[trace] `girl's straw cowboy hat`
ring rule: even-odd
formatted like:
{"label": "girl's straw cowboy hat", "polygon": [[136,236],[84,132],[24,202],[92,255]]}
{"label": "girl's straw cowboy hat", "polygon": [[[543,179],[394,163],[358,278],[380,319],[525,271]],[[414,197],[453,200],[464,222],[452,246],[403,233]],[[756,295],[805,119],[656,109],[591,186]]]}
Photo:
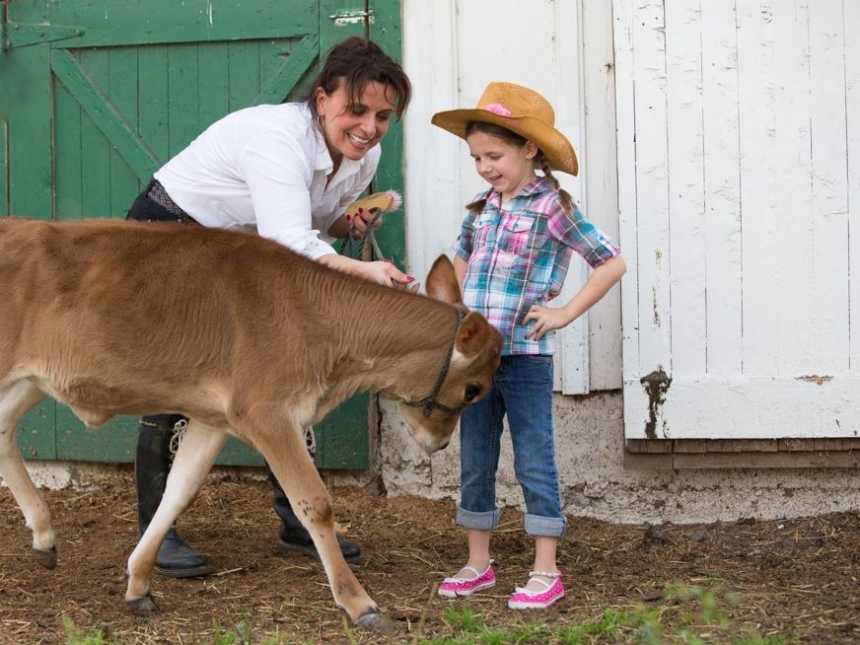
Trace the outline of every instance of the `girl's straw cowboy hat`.
{"label": "girl's straw cowboy hat", "polygon": [[578,162],[572,145],[567,138],[554,128],[554,110],[546,99],[531,89],[511,83],[491,82],[484,91],[475,109],[461,109],[438,112],[431,119],[432,123],[460,137],[465,139],[466,123],[475,121],[494,124],[514,132],[531,141],[542,151],[551,168],[574,175],[578,175]]}

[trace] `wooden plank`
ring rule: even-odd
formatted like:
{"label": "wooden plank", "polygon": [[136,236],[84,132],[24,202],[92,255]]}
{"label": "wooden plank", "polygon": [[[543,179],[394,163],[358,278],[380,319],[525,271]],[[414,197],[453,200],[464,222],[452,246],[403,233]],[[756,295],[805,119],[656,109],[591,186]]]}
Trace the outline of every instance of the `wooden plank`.
{"label": "wooden plank", "polygon": [[9,149],[8,126],[8,119],[4,116],[0,115],[0,216],[6,216],[10,214],[9,176]]}
{"label": "wooden plank", "polygon": [[[26,92],[0,92],[0,113],[9,120],[7,146],[8,162],[7,173],[8,207],[10,214],[47,219],[51,217],[52,198],[50,153],[52,144],[50,128],[46,125],[46,116],[51,114],[51,85],[47,48],[29,47],[14,51],[16,55],[0,55],[0,71],[4,87],[26,88]],[[39,22],[41,16],[38,6],[16,4],[7,8],[10,20]]]}
{"label": "wooden plank", "polygon": [[830,452],[860,451],[860,439],[854,438],[841,439],[837,438],[816,439],[812,438],[786,438],[784,439],[739,439],[695,440],[691,439],[671,440],[625,440],[625,451],[637,454],[703,454],[726,453],[744,453],[749,455],[757,453]]}
{"label": "wooden plank", "polygon": [[775,241],[775,229],[779,223],[774,200],[776,192],[785,188],[775,186],[775,155],[780,154],[772,145],[775,134],[775,110],[773,70],[776,58],[771,16],[752,0],[744,0],[737,3],[739,87],[739,112],[741,204],[744,230],[743,251],[743,298],[744,372],[753,375],[775,374],[777,369],[774,344],[775,332],[780,326],[780,313],[772,301],[772,290],[776,291],[777,271],[763,271],[761,258],[779,258],[782,251]]}
{"label": "wooden plank", "polygon": [[[810,215],[813,211],[815,199],[812,188],[812,173],[810,116],[812,103],[809,3],[799,2],[796,7],[785,4],[775,4],[773,8],[774,38],[776,61],[773,71],[776,144],[772,150],[776,157],[776,172],[771,181],[776,199],[772,217],[773,239],[777,246],[777,255],[763,263],[764,256],[758,255],[757,271],[773,275],[768,293],[762,294],[763,302],[779,311],[779,324],[770,331],[776,340],[775,353],[771,358],[781,374],[821,374],[816,358],[815,331],[817,313],[810,307],[815,301],[815,290],[819,288],[810,269],[815,263],[812,241],[816,225]],[[798,302],[808,303],[808,306],[797,307]],[[778,268],[774,271],[774,258]]]}
{"label": "wooden plank", "polygon": [[690,469],[713,469],[726,470],[737,469],[788,468],[792,469],[803,468],[860,468],[860,454],[849,452],[828,453],[813,452],[809,453],[738,453],[734,454],[674,455],[673,462],[673,469],[679,470]]}
{"label": "wooden plank", "polygon": [[633,23],[635,96],[634,105],[637,203],[639,260],[638,273],[639,299],[639,374],[644,375],[661,369],[672,376],[670,301],[669,190],[667,105],[666,26],[662,0],[648,0],[636,4]]}
{"label": "wooden plank", "polygon": [[80,48],[198,42],[235,41],[302,36],[316,31],[316,3],[312,0],[256,0],[253,4],[232,2],[228,0],[188,0],[178,3],[168,0],[151,0],[145,3],[65,2],[49,2],[51,24],[71,26],[84,30],[80,36],[62,41],[62,46]]}
{"label": "wooden plank", "polygon": [[405,179],[404,211],[408,222],[407,255],[409,271],[422,280],[437,256],[450,251],[457,236],[465,213],[464,205],[471,196],[463,197],[460,174],[468,152],[459,139],[429,124],[432,116],[436,111],[459,105],[458,90],[458,49],[454,0],[427,2],[420,0],[404,0],[403,11],[408,18],[403,25],[403,40],[410,45],[403,50],[403,64],[415,88],[412,103],[404,118],[404,153],[410,167]]}
{"label": "wooden plank", "polygon": [[638,454],[627,452],[623,453],[623,468],[625,471],[636,470],[664,470],[669,471],[674,469],[673,463],[674,459],[673,455],[669,454],[662,455],[652,454]]}
{"label": "wooden plank", "polygon": [[[404,191],[403,160],[403,123],[397,120],[390,124],[389,130],[382,142],[382,156],[371,190],[396,190],[402,195]],[[403,45],[400,19],[399,0],[371,0],[368,4],[369,10],[373,11],[374,19],[369,26],[369,38],[375,42],[396,60],[400,60]],[[406,244],[405,216],[402,209],[386,216],[385,225],[381,228],[377,237],[383,251],[390,258],[401,268],[406,268],[405,248]]]}
{"label": "wooden plank", "polygon": [[24,459],[29,460],[33,459],[44,460],[57,459],[57,451],[55,439],[55,432],[57,404],[51,399],[46,399],[26,414],[19,422],[17,430],[17,445]]}
{"label": "wooden plank", "polygon": [[[615,99],[615,77],[612,29],[612,5],[607,2],[581,2],[581,30],[583,64],[582,103],[585,111],[583,134],[579,152],[583,168],[581,180],[585,185],[587,215],[596,225],[614,240],[619,240]],[[588,315],[589,387],[590,391],[616,389],[622,386],[621,321],[621,287],[617,285],[590,309]],[[622,248],[622,253],[627,254],[627,249]]]}
{"label": "wooden plank", "polygon": [[138,91],[139,135],[158,161],[159,166],[167,161],[170,155],[169,138],[169,107],[168,56],[166,47],[140,47],[138,62]]}
{"label": "wooden plank", "polygon": [[621,284],[622,301],[622,334],[623,398],[626,438],[646,437],[649,420],[649,403],[640,381],[640,313],[639,290],[640,258],[638,240],[637,187],[636,178],[636,125],[634,114],[636,100],[635,83],[633,26],[634,16],[632,0],[614,0],[613,4],[616,77],[616,112],[618,159],[619,237],[627,262],[627,273]]}
{"label": "wooden plank", "polygon": [[54,153],[55,181],[55,218],[59,220],[80,218],[83,214],[83,175],[85,164],[82,137],[82,108],[75,98],[68,92],[59,80],[55,78],[54,87],[55,121]]}
{"label": "wooden plank", "polygon": [[[110,103],[130,129],[132,136],[139,141],[138,131],[138,49],[133,47],[124,47],[108,51],[109,76],[106,88]],[[142,186],[148,179],[148,174],[139,175],[125,160],[115,143],[110,156],[110,217],[123,219]],[[157,161],[154,154],[147,150],[151,170],[156,167]]]}
{"label": "wooden plank", "polygon": [[106,62],[108,55],[104,52],[94,52],[90,54],[82,54],[94,67],[85,71],[83,66],[70,52],[63,50],[55,50],[51,57],[51,68],[69,92],[73,95],[90,118],[90,122],[99,129],[128,164],[139,179],[144,182],[158,166],[158,160],[135,133],[135,128],[126,121],[99,87],[93,75],[98,69],[103,81],[107,80],[108,66]]}
{"label": "wooden plank", "polygon": [[811,162],[809,166],[809,180],[812,192],[806,236],[809,241],[809,266],[805,267],[810,287],[809,307],[805,307],[809,319],[810,347],[809,363],[801,366],[804,371],[813,368],[819,374],[846,373],[849,363],[849,261],[846,234],[848,230],[848,190],[846,104],[846,61],[843,57],[847,32],[843,31],[843,12],[845,3],[825,2],[809,2],[810,61],[810,114]]}
{"label": "wooden plank", "polygon": [[[735,0],[702,2],[702,91],[704,162],[701,169],[704,188],[704,227],[699,233],[705,244],[701,252],[706,274],[700,285],[705,291],[706,329],[706,371],[709,375],[729,377],[742,374],[742,346],[743,224],[741,218],[739,127],[740,116],[738,105],[737,17],[735,13]],[[673,318],[687,308],[686,300],[678,297],[679,306],[673,309]],[[681,265],[681,273],[687,273],[686,265]],[[685,218],[682,210],[679,219]]]}
{"label": "wooden plank", "polygon": [[231,112],[251,105],[254,99],[260,92],[260,77],[258,43],[244,43],[230,43],[228,48],[229,104]]}
{"label": "wooden plank", "polygon": [[129,463],[134,461],[137,441],[137,419],[130,417],[118,417],[113,419],[103,427],[89,430],[66,406],[57,405],[57,459],[66,460],[117,463]]}
{"label": "wooden plank", "polygon": [[[182,150],[210,124],[201,124],[198,117],[199,104],[198,49],[197,44],[171,46],[167,51],[168,69],[168,89],[169,157],[173,157]],[[254,74],[254,68],[242,71],[249,75]],[[231,47],[244,47],[244,44],[231,44]]]}
{"label": "wooden plank", "polygon": [[[101,127],[112,118],[106,114],[113,111],[106,108],[107,100],[94,88],[106,86],[108,78],[108,56],[106,51],[93,50],[81,53],[80,63],[68,61],[71,56],[68,52],[59,52],[52,59],[52,70],[56,58],[59,71],[58,76],[65,86],[81,105],[85,114],[81,124],[82,178],[82,216],[87,217],[107,217],[110,213],[110,174],[111,134],[118,138],[122,135],[109,128],[107,136]],[[120,129],[127,129],[124,123]],[[86,68],[86,75],[81,71]]]}
{"label": "wooden plank", "polygon": [[[581,1],[561,3],[550,3],[532,16],[523,16],[523,12],[514,7],[509,15],[518,17],[510,22],[515,25],[522,18],[530,18],[534,24],[547,24],[549,48],[535,52],[540,58],[547,58],[549,78],[534,71],[533,76],[540,80],[539,88],[554,107],[557,129],[566,135],[581,156],[591,147],[584,135],[585,103],[582,98],[584,79],[582,51],[583,30],[581,13],[583,9]],[[562,393],[570,395],[587,394],[590,390],[590,358],[589,349],[590,311],[555,333]],[[567,276],[561,294],[551,306],[559,307],[571,300],[587,280],[591,271],[582,259],[575,256],[571,260]],[[561,185],[582,205],[587,216],[592,209],[585,179],[590,171],[582,165],[578,181],[565,173],[555,173]],[[571,37],[564,37],[559,31],[563,25]],[[524,81],[525,86],[531,85],[530,81]]]}
{"label": "wooden plank", "polygon": [[[840,376],[819,384],[802,379],[789,378],[779,379],[765,376],[728,379],[714,377],[673,382],[665,398],[663,413],[668,425],[667,436],[676,439],[705,439],[722,438],[749,439],[853,437],[860,431],[860,401],[856,396],[860,383],[858,377]],[[629,438],[646,438],[644,431],[632,435],[632,430],[625,435]]]}
{"label": "wooden plank", "polygon": [[[847,150],[845,171],[848,178],[847,223],[845,229],[848,242],[849,270],[849,349],[847,353],[850,373],[854,375],[860,375],[860,228],[857,224],[860,219],[860,38],[844,38],[842,57],[845,65],[846,103],[845,113]],[[844,5],[844,19],[843,34],[853,34],[860,33],[860,3],[846,1]]]}
{"label": "wooden plank", "polygon": [[[280,103],[307,72],[319,56],[319,38],[315,33],[303,38],[293,46],[286,57],[275,70],[271,72],[261,64],[263,83],[260,91],[253,101],[254,104],[271,103]],[[271,50],[261,47],[261,52],[269,54]],[[283,45],[278,41],[279,45],[278,49],[282,49]]]}
{"label": "wooden plank", "polygon": [[699,6],[688,3],[666,3],[666,30],[669,35],[667,50],[667,98],[666,117],[671,126],[668,131],[668,158],[670,178],[668,205],[670,217],[668,259],[671,270],[671,300],[674,304],[669,322],[672,348],[672,374],[674,378],[697,377],[707,372],[708,312],[705,287],[707,282],[705,192],[704,188],[705,170],[704,160],[706,105],[702,94],[703,78],[703,33],[712,27],[706,21]]}
{"label": "wooden plank", "polygon": [[198,44],[197,95],[196,102],[198,109],[197,113],[198,129],[201,131],[224,116],[229,112],[230,96],[228,67],[229,55],[229,47],[226,43]]}

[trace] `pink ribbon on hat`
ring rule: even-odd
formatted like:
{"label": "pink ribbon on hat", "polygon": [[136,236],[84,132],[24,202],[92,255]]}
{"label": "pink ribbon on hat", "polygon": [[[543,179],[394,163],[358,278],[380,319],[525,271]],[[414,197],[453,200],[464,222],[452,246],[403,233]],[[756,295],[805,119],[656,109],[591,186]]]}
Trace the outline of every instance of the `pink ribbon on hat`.
{"label": "pink ribbon on hat", "polygon": [[493,104],[484,105],[482,109],[504,117],[510,117],[512,112],[502,105],[498,103],[491,103]]}

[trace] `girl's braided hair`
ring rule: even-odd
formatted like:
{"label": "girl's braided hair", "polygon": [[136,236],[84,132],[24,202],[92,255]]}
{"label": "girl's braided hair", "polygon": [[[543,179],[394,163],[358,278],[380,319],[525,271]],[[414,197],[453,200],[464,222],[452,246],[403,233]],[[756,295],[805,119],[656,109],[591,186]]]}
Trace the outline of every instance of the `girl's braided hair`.
{"label": "girl's braided hair", "polygon": [[[498,125],[476,121],[471,121],[466,124],[465,135],[466,137],[475,132],[481,132],[501,139],[512,145],[522,147],[527,143],[527,139],[516,133]],[[535,160],[535,166],[541,170],[543,174],[557,192],[566,211],[573,210],[573,200],[569,193],[562,189],[557,179],[553,174],[543,152],[539,150]],[[489,190],[484,196],[466,206],[471,213],[478,213],[483,210],[490,192]]]}

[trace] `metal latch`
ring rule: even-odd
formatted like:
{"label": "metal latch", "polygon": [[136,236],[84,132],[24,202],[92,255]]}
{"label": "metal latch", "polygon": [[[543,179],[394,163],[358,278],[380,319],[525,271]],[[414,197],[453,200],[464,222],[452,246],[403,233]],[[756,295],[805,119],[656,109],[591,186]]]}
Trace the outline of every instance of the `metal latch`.
{"label": "metal latch", "polygon": [[358,24],[374,24],[375,18],[373,10],[344,10],[328,16],[330,20],[334,21],[335,25],[342,26]]}

